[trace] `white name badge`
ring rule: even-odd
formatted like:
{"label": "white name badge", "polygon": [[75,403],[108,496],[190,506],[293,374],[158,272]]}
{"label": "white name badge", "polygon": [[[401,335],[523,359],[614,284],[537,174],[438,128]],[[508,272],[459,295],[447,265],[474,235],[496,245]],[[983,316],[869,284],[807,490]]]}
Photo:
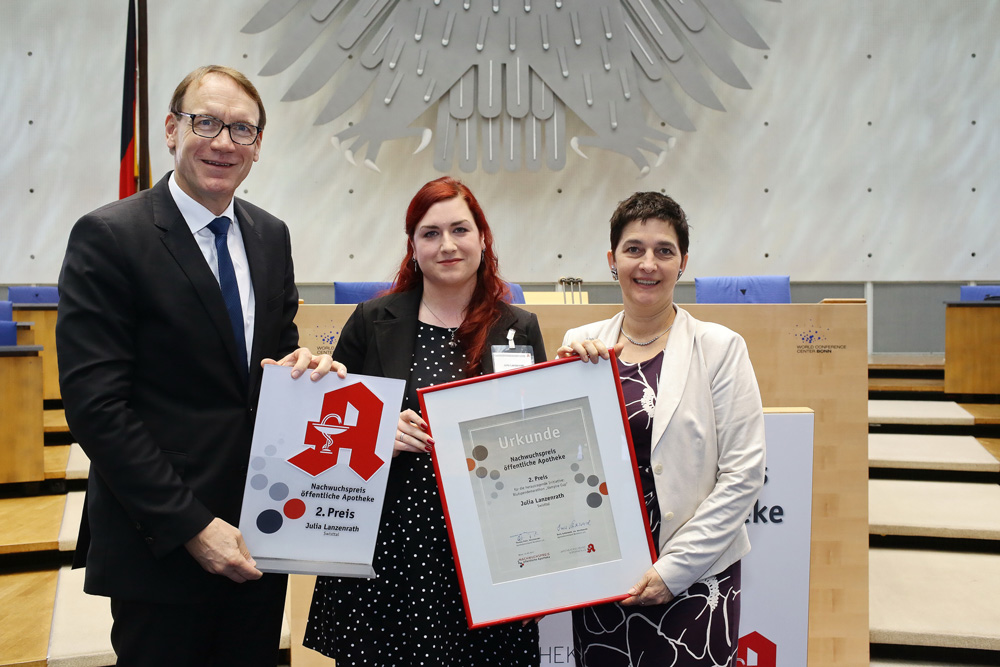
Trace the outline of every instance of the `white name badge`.
{"label": "white name badge", "polygon": [[532,365],[534,361],[533,347],[529,345],[514,345],[515,330],[511,327],[507,333],[507,345],[492,345],[492,353],[494,372],[500,372],[522,368]]}
{"label": "white name badge", "polygon": [[510,347],[506,345],[493,345],[492,350],[494,372],[500,372],[531,366],[534,362],[533,347],[524,345]]}

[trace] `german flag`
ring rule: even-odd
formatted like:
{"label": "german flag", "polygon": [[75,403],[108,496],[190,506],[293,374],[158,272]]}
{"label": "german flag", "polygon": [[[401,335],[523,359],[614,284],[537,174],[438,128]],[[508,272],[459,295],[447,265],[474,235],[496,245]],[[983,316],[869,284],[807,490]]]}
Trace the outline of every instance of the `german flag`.
{"label": "german flag", "polygon": [[121,126],[120,171],[119,196],[124,198],[136,193],[137,189],[136,168],[135,120],[137,89],[137,64],[136,11],[134,1],[129,0],[127,35],[124,69]]}

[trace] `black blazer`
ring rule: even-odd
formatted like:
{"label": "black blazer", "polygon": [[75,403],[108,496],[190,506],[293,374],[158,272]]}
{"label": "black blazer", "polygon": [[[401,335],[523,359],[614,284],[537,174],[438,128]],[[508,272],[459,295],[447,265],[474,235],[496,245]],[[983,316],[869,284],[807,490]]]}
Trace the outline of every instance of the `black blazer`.
{"label": "black blazer", "polygon": [[103,207],[79,219],[71,233],[59,283],[60,297],[56,335],[62,395],[69,427],[92,461],[86,508],[75,563],[87,565],[85,589],[88,593],[159,602],[187,602],[215,595],[222,588],[238,584],[204,571],[182,546],[216,517],[238,525],[261,373],[260,362],[263,357],[279,358],[296,348],[299,337],[294,322],[298,301],[292,267],[289,233],[283,222],[249,203],[236,199],[235,209],[245,245],[255,296],[255,327],[250,359],[249,387],[241,378],[234,335],[217,281],[174,202],[165,177],[151,189]]}
{"label": "black blazer", "polygon": [[[335,360],[345,364],[350,372],[408,380],[414,350],[422,288],[406,292],[382,296],[359,304],[343,328],[332,356]],[[546,360],[543,340],[536,316],[532,313],[504,304],[502,317],[490,330],[488,338],[489,345],[507,343],[507,332],[512,327],[515,331],[515,345],[532,345],[536,363]],[[482,374],[492,373],[494,369],[491,351],[488,345],[481,359]]]}

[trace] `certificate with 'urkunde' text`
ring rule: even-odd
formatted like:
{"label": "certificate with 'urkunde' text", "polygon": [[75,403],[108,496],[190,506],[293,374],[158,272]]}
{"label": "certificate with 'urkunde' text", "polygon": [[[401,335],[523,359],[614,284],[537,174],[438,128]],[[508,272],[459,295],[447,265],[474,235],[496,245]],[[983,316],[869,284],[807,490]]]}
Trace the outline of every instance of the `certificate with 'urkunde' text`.
{"label": "certificate with 'urkunde' text", "polygon": [[613,516],[606,497],[607,489],[588,397],[574,399],[459,423],[470,472],[470,476],[493,581],[497,583],[614,560],[620,557]]}
{"label": "certificate with 'urkunde' text", "polygon": [[584,605],[624,599],[629,588],[649,569],[655,556],[636,470],[615,358],[595,364],[566,359],[417,390],[423,411],[435,441],[434,464],[470,628],[534,617]]}

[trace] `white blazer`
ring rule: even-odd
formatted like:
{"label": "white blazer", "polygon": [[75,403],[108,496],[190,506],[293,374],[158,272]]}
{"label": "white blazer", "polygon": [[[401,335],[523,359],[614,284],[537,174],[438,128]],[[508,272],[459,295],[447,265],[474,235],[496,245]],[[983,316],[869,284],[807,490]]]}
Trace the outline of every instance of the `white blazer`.
{"label": "white blazer", "polygon": [[[701,578],[720,573],[751,550],[745,523],[763,485],[765,469],[765,439],[761,398],[745,342],[739,335],[719,324],[699,321],[677,306],[676,317],[665,348],[652,427],[651,463],[661,518],[658,561],[653,565],[673,595],[679,595]],[[609,349],[617,342],[625,312],[607,320],[568,330],[563,343],[600,338]]]}

